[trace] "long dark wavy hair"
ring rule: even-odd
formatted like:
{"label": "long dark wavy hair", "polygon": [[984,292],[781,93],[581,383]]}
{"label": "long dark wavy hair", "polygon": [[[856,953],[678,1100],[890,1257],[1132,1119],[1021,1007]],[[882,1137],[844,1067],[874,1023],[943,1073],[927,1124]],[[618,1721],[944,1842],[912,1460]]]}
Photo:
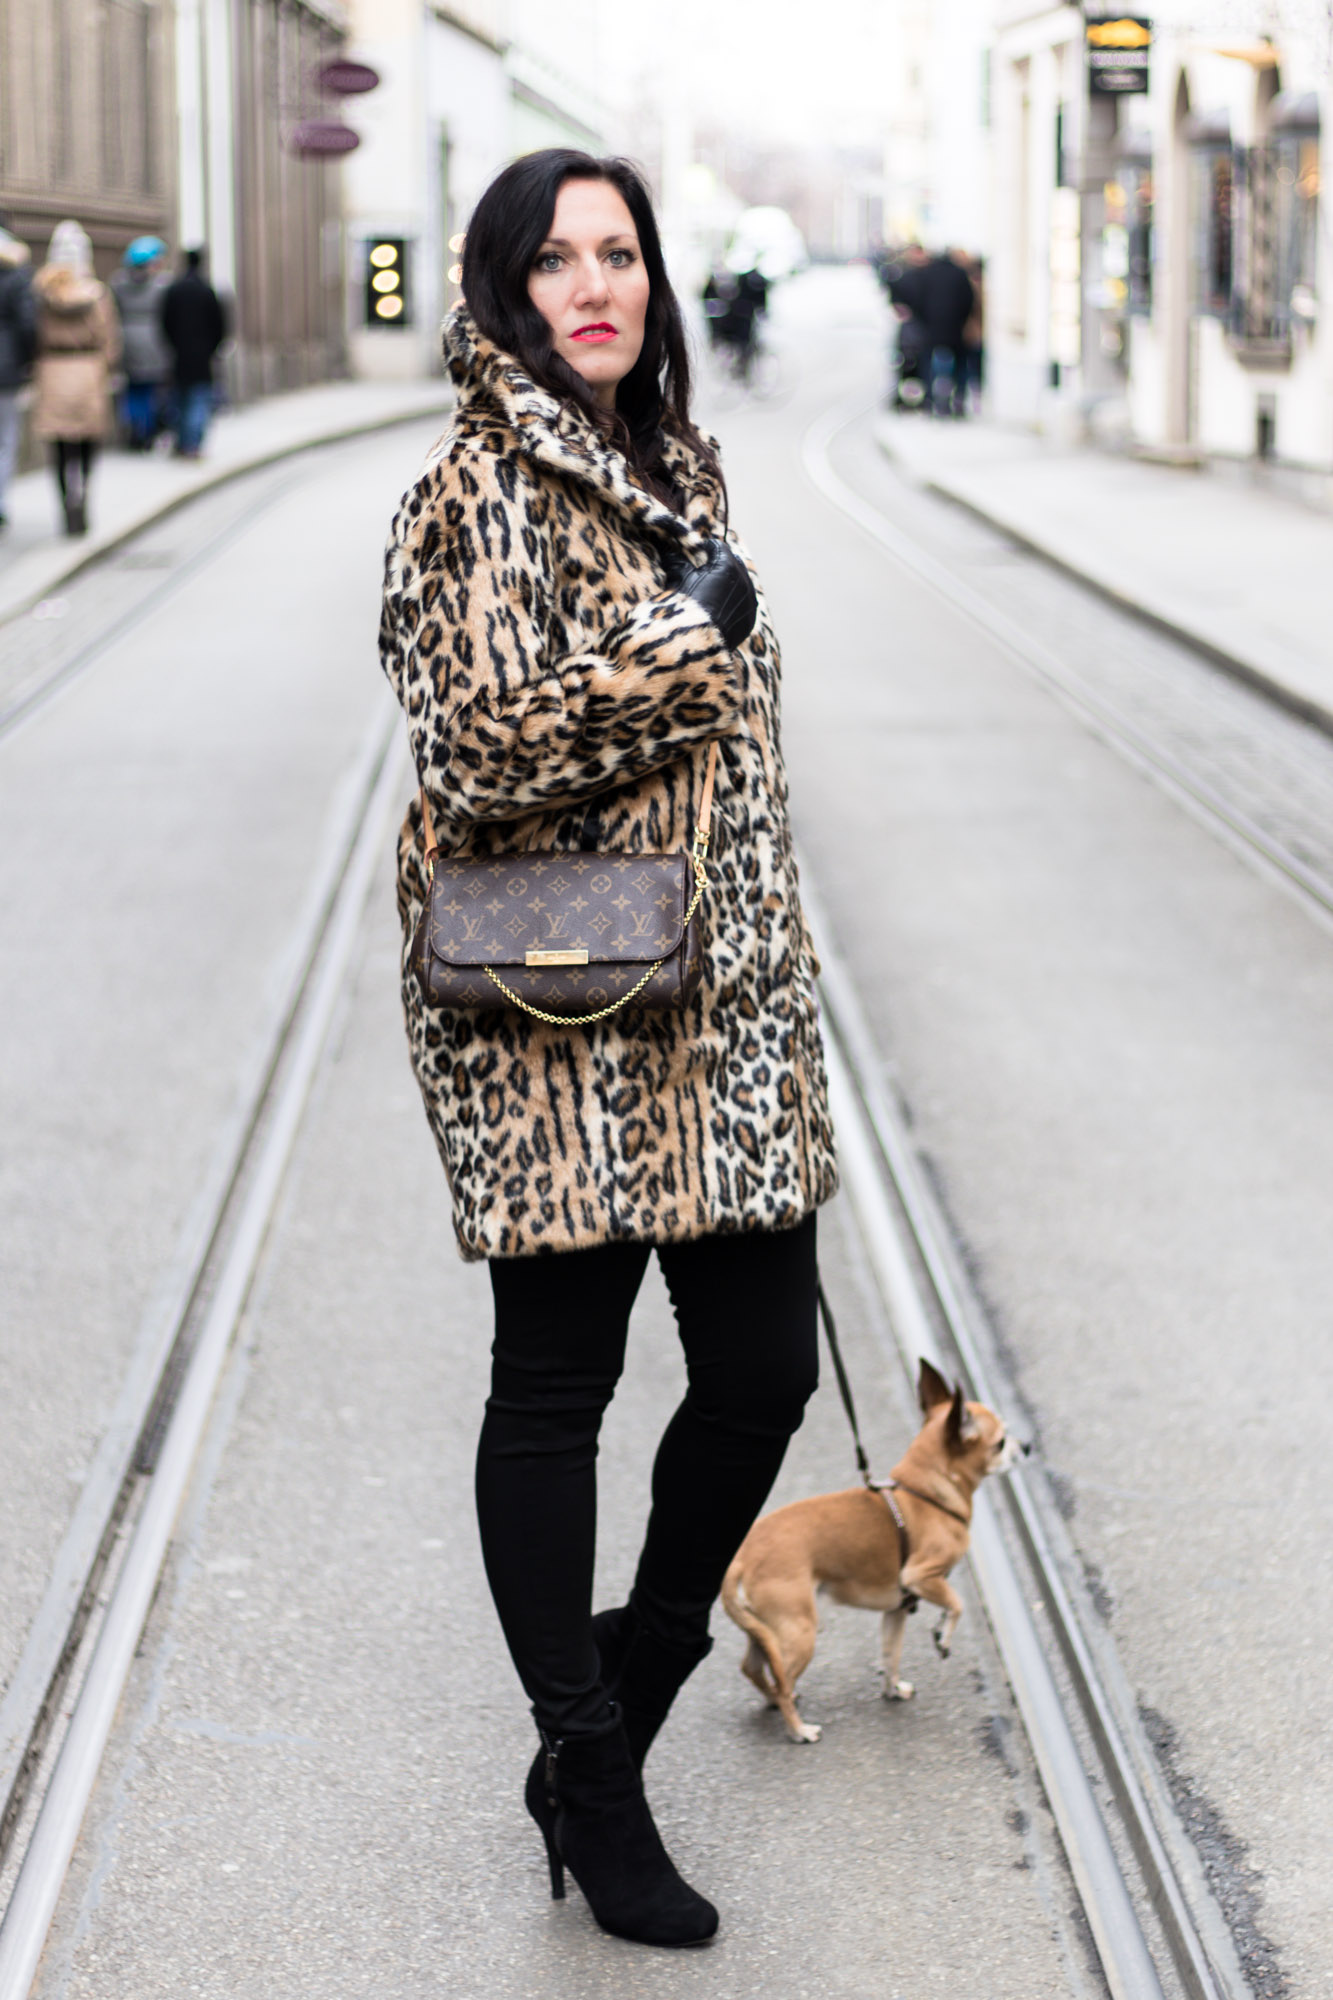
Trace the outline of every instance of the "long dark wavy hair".
{"label": "long dark wavy hair", "polygon": [[[548,148],[522,156],[501,171],[480,198],[467,228],[462,264],[462,290],[479,331],[512,356],[537,385],[580,408],[615,441],[648,488],[673,508],[681,505],[662,461],[664,429],[685,442],[722,483],[721,467],[690,418],[690,365],[682,312],[667,275],[649,190],[639,170],[625,158],[599,158],[571,148]],[[559,190],[571,179],[603,180],[619,191],[633,219],[650,286],[642,350],[632,370],[617,385],[614,415],[599,409],[590,386],[554,350],[551,328],[529,296],[528,284],[537,253],[550,232]]]}

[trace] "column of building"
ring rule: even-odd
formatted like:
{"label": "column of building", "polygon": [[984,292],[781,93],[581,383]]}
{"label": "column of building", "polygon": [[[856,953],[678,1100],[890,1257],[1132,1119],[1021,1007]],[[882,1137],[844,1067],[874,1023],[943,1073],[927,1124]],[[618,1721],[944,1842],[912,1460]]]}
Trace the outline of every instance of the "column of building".
{"label": "column of building", "polygon": [[205,247],[212,281],[231,302],[234,333],[225,364],[231,393],[240,401],[346,372],[339,132],[352,143],[327,80],[344,47],[345,13],[333,0],[176,0],[174,72],[178,113],[178,239],[182,248]]}

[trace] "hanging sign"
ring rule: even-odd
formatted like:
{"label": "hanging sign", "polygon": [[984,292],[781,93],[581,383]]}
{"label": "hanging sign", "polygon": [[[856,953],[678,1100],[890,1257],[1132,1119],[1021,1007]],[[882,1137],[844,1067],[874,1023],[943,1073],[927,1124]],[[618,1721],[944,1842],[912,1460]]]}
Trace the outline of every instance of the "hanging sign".
{"label": "hanging sign", "polygon": [[1087,18],[1085,29],[1090,91],[1095,94],[1117,95],[1146,93],[1149,86],[1149,58],[1152,40],[1152,23],[1144,17],[1122,15],[1112,18]]}
{"label": "hanging sign", "polygon": [[349,153],[360,145],[360,136],[340,120],[305,120],[293,129],[290,140],[291,150],[301,157],[329,157]]}
{"label": "hanging sign", "polygon": [[366,64],[340,58],[328,61],[317,72],[318,87],[327,94],[342,97],[362,94],[377,89],[381,80],[378,72]]}

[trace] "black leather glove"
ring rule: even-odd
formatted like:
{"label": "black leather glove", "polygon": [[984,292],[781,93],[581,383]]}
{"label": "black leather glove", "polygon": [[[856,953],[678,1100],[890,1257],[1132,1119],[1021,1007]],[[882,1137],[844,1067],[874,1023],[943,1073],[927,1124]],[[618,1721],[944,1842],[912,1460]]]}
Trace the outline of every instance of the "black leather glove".
{"label": "black leather glove", "polygon": [[752,632],[757,618],[757,598],[749,570],[728,543],[710,537],[707,563],[696,568],[678,551],[672,551],[664,560],[672,588],[699,603],[721,634],[729,650],[736,650]]}

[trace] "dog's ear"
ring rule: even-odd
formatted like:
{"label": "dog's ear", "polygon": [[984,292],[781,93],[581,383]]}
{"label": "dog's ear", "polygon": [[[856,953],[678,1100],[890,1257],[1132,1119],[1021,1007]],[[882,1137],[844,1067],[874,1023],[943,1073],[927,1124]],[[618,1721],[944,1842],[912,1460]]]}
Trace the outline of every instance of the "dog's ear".
{"label": "dog's ear", "polygon": [[952,1392],[944,1379],[929,1361],[923,1357],[920,1362],[918,1382],[918,1399],[923,1414],[927,1416],[939,1405],[950,1401]]}
{"label": "dog's ear", "polygon": [[968,1407],[962,1384],[957,1384],[952,1394],[951,1405],[946,1423],[946,1443],[951,1450],[962,1451],[975,1440],[979,1434],[978,1427]]}

